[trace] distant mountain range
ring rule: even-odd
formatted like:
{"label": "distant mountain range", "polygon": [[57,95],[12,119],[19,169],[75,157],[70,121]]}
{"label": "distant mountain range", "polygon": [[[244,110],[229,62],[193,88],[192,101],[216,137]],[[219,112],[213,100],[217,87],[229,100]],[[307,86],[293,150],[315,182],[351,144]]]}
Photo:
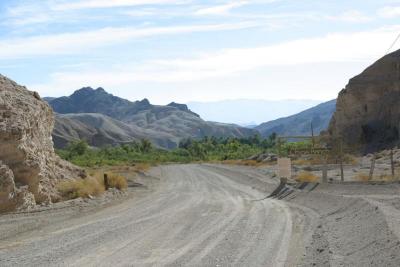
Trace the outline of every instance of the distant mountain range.
{"label": "distant mountain range", "polygon": [[327,102],[323,103],[294,115],[260,124],[260,125],[254,128],[260,132],[263,137],[267,137],[273,133],[276,133],[281,136],[311,136],[311,123],[312,123],[315,135],[317,135],[323,130],[327,129],[331,118],[336,108],[336,100],[332,100]]}
{"label": "distant mountain range", "polygon": [[205,136],[228,137],[244,137],[257,134],[256,130],[246,128],[236,125],[204,121],[199,115],[193,112],[184,104],[172,103],[165,106],[153,105],[146,99],[134,102],[111,95],[102,88],[95,89],[86,87],[74,92],[71,96],[56,98],[44,98],[51,106],[56,113],[56,123],[53,135],[55,146],[60,149],[73,140],[84,139],[88,141],[90,145],[99,147],[109,144],[114,145],[140,139],[147,138],[160,147],[175,148],[183,138],[201,138]]}
{"label": "distant mountain range", "polygon": [[248,99],[239,99],[235,100],[227,100],[211,102],[191,102],[187,103],[188,107],[193,111],[197,113],[206,120],[234,123],[243,126],[250,126],[252,127],[264,122],[273,120],[279,118],[289,116],[297,113],[321,103],[321,101],[311,100],[283,100],[275,101]]}

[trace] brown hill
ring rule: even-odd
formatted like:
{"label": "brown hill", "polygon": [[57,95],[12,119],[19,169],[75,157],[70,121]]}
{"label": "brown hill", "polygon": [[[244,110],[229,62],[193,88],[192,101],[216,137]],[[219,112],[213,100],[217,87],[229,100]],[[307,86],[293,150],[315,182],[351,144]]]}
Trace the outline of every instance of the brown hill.
{"label": "brown hill", "polygon": [[399,50],[383,57],[369,67],[359,75],[351,79],[346,87],[339,94],[336,106],[336,111],[330,123],[328,131],[329,135],[335,139],[341,138],[346,146],[360,149],[364,152],[379,150],[390,147],[399,143],[400,107],[398,104],[400,100],[400,50]]}

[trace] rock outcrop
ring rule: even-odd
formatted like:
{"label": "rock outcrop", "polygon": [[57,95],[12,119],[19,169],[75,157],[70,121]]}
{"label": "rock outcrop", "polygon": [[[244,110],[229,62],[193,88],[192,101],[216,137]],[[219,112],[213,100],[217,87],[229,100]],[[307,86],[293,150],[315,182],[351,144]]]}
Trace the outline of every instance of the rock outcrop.
{"label": "rock outcrop", "polygon": [[54,124],[54,117],[52,109],[46,102],[41,100],[39,95],[35,92],[28,91],[25,87],[20,86],[4,76],[0,75],[0,191],[0,210],[15,206],[25,205],[27,201],[39,203],[46,202],[57,201],[60,197],[56,188],[56,184],[59,179],[84,177],[85,173],[80,169],[62,160],[55,154],[51,135]]}
{"label": "rock outcrop", "polygon": [[351,79],[345,89],[340,92],[337,101],[336,110],[329,126],[328,133],[332,140],[337,143],[335,140],[342,139],[345,146],[365,152],[375,151],[393,146],[399,143],[400,107],[398,104],[400,100],[400,49],[382,58],[372,65],[359,75]]}

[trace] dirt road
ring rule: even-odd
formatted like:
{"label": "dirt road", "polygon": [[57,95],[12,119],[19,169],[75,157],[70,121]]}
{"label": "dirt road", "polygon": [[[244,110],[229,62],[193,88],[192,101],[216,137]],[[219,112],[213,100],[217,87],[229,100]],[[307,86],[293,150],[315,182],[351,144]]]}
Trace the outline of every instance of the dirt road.
{"label": "dirt road", "polygon": [[277,187],[278,181],[266,170],[230,166],[200,165],[172,165],[155,168],[150,171],[148,179],[158,180],[150,188],[119,204],[92,210],[60,209],[30,214],[8,215],[0,216],[0,266],[400,266],[400,217],[399,184],[378,186],[370,185],[309,185],[285,189],[278,199],[263,199]]}
{"label": "dirt road", "polygon": [[[276,182],[256,173],[248,171],[234,171],[216,167],[196,165],[163,166],[152,171],[152,175],[160,178],[159,186],[146,196],[129,200],[121,204],[107,208],[97,212],[62,221],[51,223],[37,230],[24,232],[0,242],[0,266],[28,265],[33,266],[61,265],[68,266],[232,266],[283,266],[288,262],[295,262],[303,253],[302,248],[292,248],[293,241],[301,242],[303,231],[293,233],[293,220],[303,220],[302,215],[291,212],[284,202],[275,200],[253,201],[262,198],[276,186]],[[6,224],[7,219],[2,219],[0,226]],[[42,215],[36,220],[45,220]],[[255,187],[266,189],[261,191]]]}

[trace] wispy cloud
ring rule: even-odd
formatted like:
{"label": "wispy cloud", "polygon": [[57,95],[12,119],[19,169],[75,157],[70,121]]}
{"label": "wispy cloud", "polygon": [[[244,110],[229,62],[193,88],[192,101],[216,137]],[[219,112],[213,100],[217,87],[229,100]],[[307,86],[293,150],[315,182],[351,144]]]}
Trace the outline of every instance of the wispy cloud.
{"label": "wispy cloud", "polygon": [[380,17],[387,18],[392,18],[399,17],[400,15],[400,6],[387,6],[378,10],[378,14]]}
{"label": "wispy cloud", "polygon": [[228,14],[229,11],[235,8],[236,8],[249,4],[249,1],[234,1],[236,2],[231,2],[226,4],[214,6],[203,8],[198,9],[194,14],[197,15],[224,15]]}
{"label": "wispy cloud", "polygon": [[51,82],[47,83],[33,86],[44,93],[55,87],[64,90],[80,87],[89,84],[97,86],[116,87],[132,87],[132,83],[139,82],[179,83],[205,80],[218,77],[223,78],[230,75],[238,76],[246,72],[270,66],[290,66],[306,64],[311,64],[347,62],[372,62],[383,55],[386,45],[392,41],[394,33],[400,31],[400,25],[395,27],[377,29],[372,31],[348,33],[342,33],[330,34],[320,38],[302,39],[269,46],[237,49],[224,49],[217,53],[207,54],[193,58],[188,58],[148,61],[140,65],[129,64],[109,67],[105,70],[99,69],[90,69],[68,72],[59,72],[53,73]]}
{"label": "wispy cloud", "polygon": [[137,39],[157,36],[183,34],[201,32],[226,31],[257,27],[258,23],[248,22],[240,22],[242,23],[220,24],[194,25],[182,26],[158,27],[150,27],[140,28],[134,27],[112,28],[103,28],[98,30],[50,35],[37,36],[25,38],[11,39],[6,39],[0,40],[0,59],[13,58],[20,58],[44,55],[60,55],[81,53],[93,49],[126,42]]}
{"label": "wispy cloud", "polygon": [[154,5],[167,4],[171,4],[176,5],[191,2],[188,0],[184,1],[184,0],[143,0],[88,0],[76,0],[74,1],[65,1],[62,3],[56,3],[52,5],[52,9],[57,10],[64,10],[62,11],[69,10],[85,9],[96,8],[109,8],[118,7],[135,6]]}
{"label": "wispy cloud", "polygon": [[327,19],[335,21],[340,21],[344,22],[357,23],[369,22],[369,21],[373,20],[373,17],[365,15],[365,14],[357,10],[349,10],[337,15],[331,15],[325,16]]}

